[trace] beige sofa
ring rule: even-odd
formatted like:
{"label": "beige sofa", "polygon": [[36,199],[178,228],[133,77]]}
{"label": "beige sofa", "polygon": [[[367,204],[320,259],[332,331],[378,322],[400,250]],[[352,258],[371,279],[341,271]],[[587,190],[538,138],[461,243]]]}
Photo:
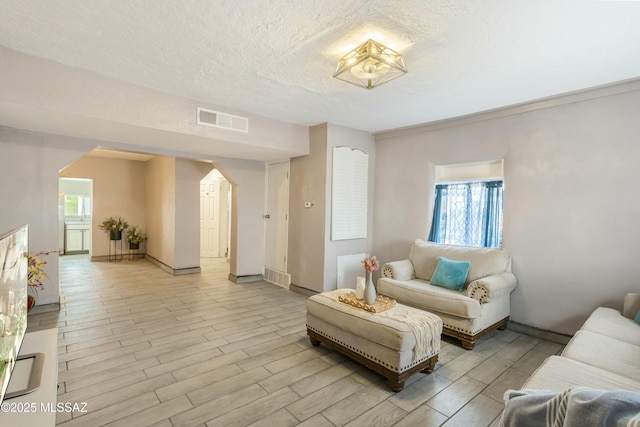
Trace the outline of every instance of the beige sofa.
{"label": "beige sofa", "polygon": [[623,312],[610,308],[600,307],[595,310],[567,345],[560,356],[551,356],[529,377],[522,388],[545,390],[560,392],[574,386],[579,386],[608,391],[621,390],[640,391],[640,325],[633,320],[640,309],[640,294],[626,294],[623,306]]}
{"label": "beige sofa", "polygon": [[[517,285],[516,277],[511,273],[511,260],[509,255],[503,248],[492,248],[472,247],[438,244],[418,239],[412,245],[408,259],[385,264],[382,269],[382,276],[377,283],[377,291],[407,305],[422,309],[438,315],[443,320],[443,333],[461,340],[464,349],[473,349],[478,338],[497,328],[505,329],[510,313],[510,295]],[[435,270],[440,256],[451,260],[470,261],[470,267],[462,292],[429,284]]]}

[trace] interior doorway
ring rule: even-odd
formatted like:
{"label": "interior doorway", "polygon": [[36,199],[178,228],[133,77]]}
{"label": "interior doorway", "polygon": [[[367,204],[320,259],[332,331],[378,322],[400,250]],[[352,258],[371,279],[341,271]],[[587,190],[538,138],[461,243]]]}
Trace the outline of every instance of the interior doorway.
{"label": "interior doorway", "polygon": [[287,272],[288,228],[289,198],[289,161],[268,165],[265,224],[265,258],[264,279],[270,282],[288,288],[291,280],[290,276]]}
{"label": "interior doorway", "polygon": [[67,178],[59,178],[59,196],[58,200],[59,220],[59,248],[64,255],[81,254],[90,254],[92,237],[91,233],[93,197],[92,198],[93,184],[93,179]]}
{"label": "interior doorway", "polygon": [[231,188],[229,183],[217,169],[213,169],[200,183],[200,252],[201,258],[229,258],[230,226]]}

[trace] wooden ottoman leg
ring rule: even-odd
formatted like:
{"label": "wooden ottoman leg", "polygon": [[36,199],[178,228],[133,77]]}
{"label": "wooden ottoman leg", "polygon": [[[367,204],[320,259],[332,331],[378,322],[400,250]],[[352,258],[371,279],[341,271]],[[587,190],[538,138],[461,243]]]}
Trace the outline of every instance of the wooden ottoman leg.
{"label": "wooden ottoman leg", "polygon": [[399,381],[395,379],[388,378],[387,382],[389,386],[392,391],[397,392],[401,391],[404,387],[405,381]]}
{"label": "wooden ottoman leg", "polygon": [[428,374],[432,373],[438,360],[438,354],[430,359],[429,360],[429,365],[420,371],[422,373]]}
{"label": "wooden ottoman leg", "polygon": [[464,350],[473,350],[475,346],[475,340],[471,340],[461,339],[461,344]]}
{"label": "wooden ottoman leg", "polygon": [[319,346],[321,342],[316,336],[315,332],[311,331],[312,330],[307,329],[307,333],[310,339],[311,344],[315,347]]}

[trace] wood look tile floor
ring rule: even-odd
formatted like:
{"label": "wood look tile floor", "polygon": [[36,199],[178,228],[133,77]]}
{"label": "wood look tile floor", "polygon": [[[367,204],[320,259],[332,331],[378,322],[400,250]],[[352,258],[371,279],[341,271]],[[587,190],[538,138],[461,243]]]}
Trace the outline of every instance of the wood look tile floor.
{"label": "wood look tile floor", "polygon": [[443,340],[437,369],[430,375],[415,374],[400,393],[391,392],[380,376],[324,346],[312,347],[305,332],[305,296],[267,283],[236,284],[227,280],[228,264],[220,259],[203,259],[201,274],[172,276],[144,260],[96,264],[82,257],[61,257],[61,311],[29,315],[29,330],[59,327],[59,402],[86,402],[87,413],[58,413],[57,425],[64,426],[344,426],[496,426],[503,407],[502,395],[508,388],[518,388],[546,357],[561,352],[563,346],[508,330],[499,331],[480,341],[473,351],[465,351],[454,341]]}

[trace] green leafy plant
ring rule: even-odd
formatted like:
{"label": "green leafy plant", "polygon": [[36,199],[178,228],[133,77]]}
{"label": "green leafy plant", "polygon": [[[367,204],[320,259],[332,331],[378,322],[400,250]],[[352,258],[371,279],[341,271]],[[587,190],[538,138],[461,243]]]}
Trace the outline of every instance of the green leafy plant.
{"label": "green leafy plant", "polygon": [[140,243],[146,239],[143,234],[142,229],[138,226],[136,225],[129,229],[127,233],[127,238],[128,242],[136,244]]}
{"label": "green leafy plant", "polygon": [[128,228],[129,226],[128,222],[124,218],[117,216],[119,217],[107,217],[99,226],[102,230],[108,233],[112,231],[122,231]]}

